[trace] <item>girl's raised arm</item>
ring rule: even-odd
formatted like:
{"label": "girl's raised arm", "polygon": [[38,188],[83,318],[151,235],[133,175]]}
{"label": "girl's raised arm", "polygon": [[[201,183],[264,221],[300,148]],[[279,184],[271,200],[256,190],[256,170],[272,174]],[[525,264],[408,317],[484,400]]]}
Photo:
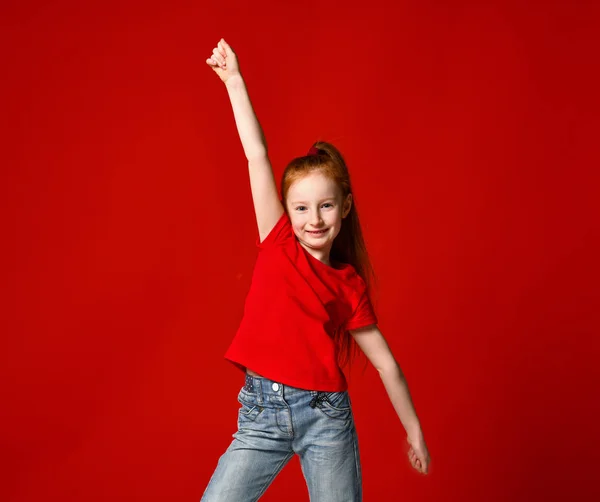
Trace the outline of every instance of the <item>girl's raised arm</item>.
{"label": "girl's raised arm", "polygon": [[222,38],[213,50],[213,55],[205,61],[215,72],[225,84],[233,110],[237,128],[248,163],[251,189],[260,239],[261,243],[277,222],[283,213],[284,209],[280,201],[270,161],[267,152],[267,147],[263,132],[255,114],[242,76],[240,72],[236,54]]}

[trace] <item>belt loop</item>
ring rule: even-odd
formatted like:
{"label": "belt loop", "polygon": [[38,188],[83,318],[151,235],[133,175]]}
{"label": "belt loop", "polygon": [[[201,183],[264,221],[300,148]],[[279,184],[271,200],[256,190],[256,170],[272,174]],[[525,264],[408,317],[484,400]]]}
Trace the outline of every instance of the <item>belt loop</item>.
{"label": "belt loop", "polygon": [[254,386],[254,382],[252,376],[246,373],[245,376],[245,383],[244,388],[247,392],[251,393],[255,393]]}
{"label": "belt loop", "polygon": [[257,398],[257,403],[260,405],[264,404],[263,403],[263,390],[262,385],[265,380],[264,378],[254,377],[252,377],[254,381],[254,386],[256,390]]}

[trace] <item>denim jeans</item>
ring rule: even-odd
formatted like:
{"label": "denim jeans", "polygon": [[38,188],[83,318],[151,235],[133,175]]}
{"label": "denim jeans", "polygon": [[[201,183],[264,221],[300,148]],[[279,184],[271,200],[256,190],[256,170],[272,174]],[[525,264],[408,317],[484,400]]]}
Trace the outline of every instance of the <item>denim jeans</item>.
{"label": "denim jeans", "polygon": [[245,384],[238,393],[238,400],[241,406],[238,413],[238,428],[229,447],[219,459],[215,470],[202,497],[201,502],[253,502],[259,499],[280,471],[296,453],[299,457],[301,467],[308,489],[311,502],[362,502],[362,480],[357,436],[348,392],[328,392],[308,390],[292,387],[264,378],[256,377],[246,374]]}

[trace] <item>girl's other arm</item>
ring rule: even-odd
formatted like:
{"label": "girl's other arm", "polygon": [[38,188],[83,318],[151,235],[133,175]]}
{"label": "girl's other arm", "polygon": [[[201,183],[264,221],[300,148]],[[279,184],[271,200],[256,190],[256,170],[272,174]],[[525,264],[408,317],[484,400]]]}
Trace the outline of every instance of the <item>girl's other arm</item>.
{"label": "girl's other arm", "polygon": [[399,365],[396,361],[384,337],[376,325],[370,325],[350,332],[354,339],[378,372],[392,404],[407,434],[407,440],[410,446],[408,456],[414,468],[423,473],[427,474],[430,459],[421,428],[411,397],[406,379]]}
{"label": "girl's other arm", "polygon": [[225,83],[232,107],[237,128],[244,152],[248,161],[251,189],[260,239],[264,240],[281,216],[284,210],[280,201],[271,165],[267,152],[267,146],[262,129],[253,109],[246,86],[245,82],[239,70],[237,57],[229,45],[222,39],[207,62]]}

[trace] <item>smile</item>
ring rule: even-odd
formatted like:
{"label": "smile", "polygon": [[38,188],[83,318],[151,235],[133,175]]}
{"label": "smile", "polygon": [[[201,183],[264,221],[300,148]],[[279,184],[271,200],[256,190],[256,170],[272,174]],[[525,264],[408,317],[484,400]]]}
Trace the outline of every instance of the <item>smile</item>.
{"label": "smile", "polygon": [[318,231],[306,231],[310,234],[314,236],[317,236],[325,234],[328,231],[326,230],[322,230]]}

